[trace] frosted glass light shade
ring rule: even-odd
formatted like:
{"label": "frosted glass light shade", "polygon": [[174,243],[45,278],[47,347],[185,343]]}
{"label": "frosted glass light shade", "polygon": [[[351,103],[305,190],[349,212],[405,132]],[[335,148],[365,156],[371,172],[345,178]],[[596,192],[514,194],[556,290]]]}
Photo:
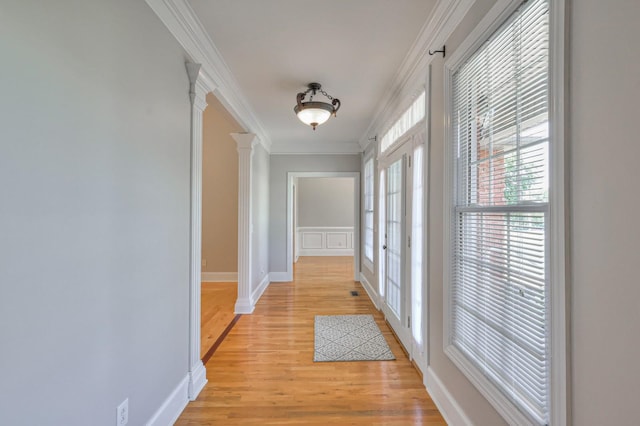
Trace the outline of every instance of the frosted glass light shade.
{"label": "frosted glass light shade", "polygon": [[311,126],[315,129],[316,126],[325,122],[329,119],[334,109],[332,105],[322,102],[306,102],[302,104],[302,109],[295,105],[294,110],[299,119],[304,123]]}

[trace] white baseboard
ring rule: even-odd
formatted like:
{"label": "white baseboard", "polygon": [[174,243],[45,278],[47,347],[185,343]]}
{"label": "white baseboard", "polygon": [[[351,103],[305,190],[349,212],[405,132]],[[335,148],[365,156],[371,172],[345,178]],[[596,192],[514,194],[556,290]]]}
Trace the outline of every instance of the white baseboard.
{"label": "white baseboard", "polygon": [[207,382],[206,374],[206,370],[201,360],[198,363],[194,369],[189,375],[190,378],[188,392],[188,396],[191,401],[195,400]]}
{"label": "white baseboard", "polygon": [[201,282],[238,282],[238,272],[201,272]]}
{"label": "white baseboard", "polygon": [[354,256],[354,249],[299,249],[299,257],[306,256]]}
{"label": "white baseboard", "polygon": [[251,299],[254,307],[270,283],[269,276],[268,272],[263,278],[256,289],[252,292],[252,293]]}
{"label": "white baseboard", "polygon": [[427,370],[424,376],[424,384],[429,394],[447,423],[452,426],[472,426],[473,424],[454,398],[449,392],[440,379],[430,366]]}
{"label": "white baseboard", "polygon": [[271,282],[289,282],[293,281],[293,277],[287,272],[270,272],[269,277]]}
{"label": "white baseboard", "polygon": [[366,277],[363,273],[360,273],[360,281],[363,287],[367,293],[373,304],[375,305],[376,309],[380,310],[379,304],[378,301],[378,295],[374,288],[373,287],[368,281]]}
{"label": "white baseboard", "polygon": [[188,373],[180,382],[163,403],[160,407],[146,424],[148,426],[170,426],[174,424],[189,402],[188,394],[189,378]]}

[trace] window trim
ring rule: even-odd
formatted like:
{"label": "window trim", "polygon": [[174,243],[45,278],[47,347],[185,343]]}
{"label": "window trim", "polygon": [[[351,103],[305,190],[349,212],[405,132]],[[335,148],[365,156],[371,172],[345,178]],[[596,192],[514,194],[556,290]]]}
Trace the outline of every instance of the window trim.
{"label": "window trim", "polygon": [[[363,166],[363,198],[362,203],[363,209],[363,215],[362,219],[363,225],[363,243],[362,245],[363,249],[362,264],[372,273],[374,273],[374,267],[376,247],[375,243],[377,230],[375,219],[376,219],[376,198],[375,194],[376,184],[375,185],[376,177],[375,158],[374,151],[373,151],[364,157]],[[366,180],[366,166],[369,161],[371,161],[371,181],[373,202],[371,212],[373,218],[372,237],[371,243],[373,248],[372,258],[370,260],[366,255],[366,217],[367,211],[365,210],[367,193],[366,188],[367,183]]]}
{"label": "window trim", "polygon": [[[566,11],[565,0],[549,0],[550,24],[549,28],[550,68],[550,136],[553,141],[550,148],[549,231],[547,238],[549,252],[550,306],[549,310],[550,324],[550,425],[570,425],[568,402],[570,370],[567,357],[568,335],[567,320],[568,316],[567,295],[570,280],[565,261],[568,256],[566,233],[568,229],[566,215],[568,211],[566,189],[568,168],[565,154],[566,120],[565,100],[567,96],[565,47]],[[451,272],[453,263],[451,232],[454,202],[454,178],[452,132],[452,87],[454,71],[488,39],[522,3],[522,0],[499,0],[445,63],[445,113],[444,242],[443,341],[444,352],[504,418],[510,424],[530,424],[530,420],[506,397],[451,343]]]}
{"label": "window trim", "polygon": [[[421,129],[425,122],[427,114],[427,91],[425,86],[421,83],[416,90],[416,94],[411,98],[408,106],[401,110],[402,112],[394,118],[392,124],[387,127],[379,141],[378,145],[379,157],[384,156],[389,156],[399,147],[406,141],[407,137],[411,137],[417,129]],[[416,121],[409,127],[399,134],[385,146],[385,142],[391,130],[400,124],[404,115],[410,112],[416,104],[417,100],[422,97],[423,99],[423,114],[421,118]]]}

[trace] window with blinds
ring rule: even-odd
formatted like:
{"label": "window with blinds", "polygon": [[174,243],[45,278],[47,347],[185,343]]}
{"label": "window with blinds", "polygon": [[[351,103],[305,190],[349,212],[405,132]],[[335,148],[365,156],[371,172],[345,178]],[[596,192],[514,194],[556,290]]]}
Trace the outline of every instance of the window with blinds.
{"label": "window with blinds", "polygon": [[373,158],[371,158],[365,162],[364,169],[364,257],[373,264],[374,258],[374,185]]}
{"label": "window with blinds", "polygon": [[452,133],[454,148],[454,201],[451,236],[450,341],[481,375],[513,403],[531,422],[544,425],[549,423],[550,378],[548,249],[549,123],[549,5],[547,0],[530,0],[523,3],[499,29],[477,50],[454,70],[452,76]]}

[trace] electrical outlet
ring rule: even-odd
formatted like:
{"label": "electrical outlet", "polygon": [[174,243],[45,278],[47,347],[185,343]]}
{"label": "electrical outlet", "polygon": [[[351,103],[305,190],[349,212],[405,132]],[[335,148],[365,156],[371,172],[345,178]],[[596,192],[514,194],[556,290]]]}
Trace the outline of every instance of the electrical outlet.
{"label": "electrical outlet", "polygon": [[207,260],[203,258],[201,262],[202,267],[206,267],[207,265]]}
{"label": "electrical outlet", "polygon": [[127,425],[128,421],[128,413],[129,409],[128,404],[128,399],[127,397],[117,408],[117,417],[116,426],[123,426]]}

